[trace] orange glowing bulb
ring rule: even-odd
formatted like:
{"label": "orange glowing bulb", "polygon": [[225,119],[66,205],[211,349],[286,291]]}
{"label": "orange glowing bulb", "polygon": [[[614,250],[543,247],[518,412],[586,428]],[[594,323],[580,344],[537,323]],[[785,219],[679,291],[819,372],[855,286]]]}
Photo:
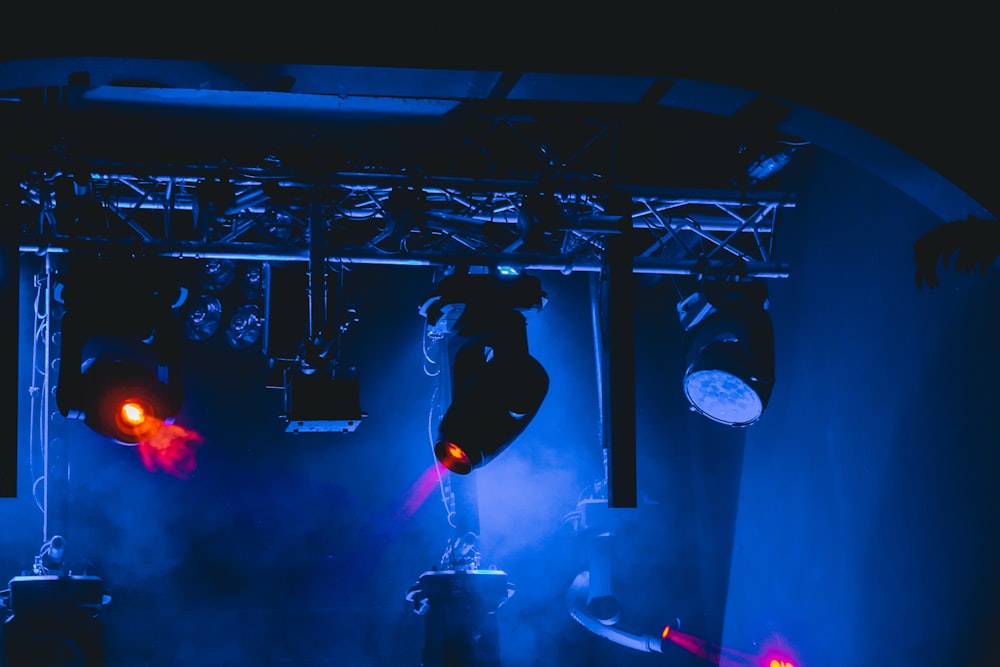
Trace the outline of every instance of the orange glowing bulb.
{"label": "orange glowing bulb", "polygon": [[661,634],[661,639],[666,639],[670,631],[670,626],[665,626]]}
{"label": "orange glowing bulb", "polygon": [[468,463],[468,457],[464,451],[460,447],[453,443],[448,443],[447,448],[447,455],[452,459],[458,461]]}
{"label": "orange glowing bulb", "polygon": [[125,423],[137,426],[146,421],[146,413],[141,405],[132,401],[130,401],[123,404],[121,408],[121,414]]}

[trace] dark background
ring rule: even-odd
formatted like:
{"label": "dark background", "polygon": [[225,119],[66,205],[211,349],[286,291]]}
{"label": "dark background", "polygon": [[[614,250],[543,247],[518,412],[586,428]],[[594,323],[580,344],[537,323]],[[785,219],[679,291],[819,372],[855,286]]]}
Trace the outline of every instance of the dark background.
{"label": "dark background", "polygon": [[689,5],[651,6],[647,3],[622,2],[590,8],[559,4],[544,12],[530,3],[477,12],[468,6],[422,4],[386,9],[366,4],[339,5],[326,12],[311,3],[292,3],[252,10],[235,3],[208,14],[197,3],[157,13],[147,21],[137,21],[129,11],[71,7],[46,15],[43,28],[33,7],[9,8],[0,53],[5,58],[72,56],[120,56],[245,63],[303,63],[397,67],[658,75],[724,84],[788,100],[855,125],[911,155],[954,182],[993,212],[997,211],[998,150],[995,25],[985,7],[964,4],[874,11],[831,7],[809,13],[788,7]]}

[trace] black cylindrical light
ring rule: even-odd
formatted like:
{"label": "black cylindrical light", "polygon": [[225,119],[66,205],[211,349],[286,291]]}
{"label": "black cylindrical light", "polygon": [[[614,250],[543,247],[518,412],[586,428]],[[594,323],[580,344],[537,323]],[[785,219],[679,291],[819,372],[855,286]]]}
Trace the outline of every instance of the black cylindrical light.
{"label": "black cylindrical light", "polygon": [[455,388],[452,402],[439,424],[434,451],[437,458],[447,468],[458,474],[466,474],[494,459],[525,430],[539,409],[548,390],[549,378],[541,363],[529,355],[520,355],[511,359],[493,358]]}

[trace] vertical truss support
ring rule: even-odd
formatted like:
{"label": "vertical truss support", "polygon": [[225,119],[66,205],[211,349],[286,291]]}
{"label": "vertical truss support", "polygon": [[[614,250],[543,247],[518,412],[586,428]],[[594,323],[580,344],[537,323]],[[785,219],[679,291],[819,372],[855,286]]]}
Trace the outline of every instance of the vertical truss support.
{"label": "vertical truss support", "polygon": [[[0,497],[11,498],[17,496],[18,448],[18,400],[11,400],[9,396],[16,396],[19,390],[18,369],[18,350],[16,344],[8,344],[3,354],[2,373],[7,379],[8,389],[14,388],[14,393],[4,392],[8,396],[5,416],[6,431],[0,438]],[[19,294],[20,269],[18,239],[20,220],[5,219],[3,235],[0,239],[0,311],[5,321],[4,341],[18,341],[20,299]],[[20,207],[13,203],[0,202],[0,209],[6,218],[14,217]]]}
{"label": "vertical truss support", "polygon": [[620,216],[618,233],[609,235],[602,279],[604,300],[602,304],[606,336],[603,342],[604,358],[603,371],[603,426],[608,468],[608,505],[614,508],[633,508],[637,506],[636,450],[634,307],[634,285],[632,239],[633,232],[629,197],[614,192],[608,209]]}
{"label": "vertical truss support", "polygon": [[308,290],[309,316],[308,337],[310,344],[320,342],[323,336],[327,333],[328,297],[325,252],[326,237],[322,203],[316,199],[309,203],[309,225]]}

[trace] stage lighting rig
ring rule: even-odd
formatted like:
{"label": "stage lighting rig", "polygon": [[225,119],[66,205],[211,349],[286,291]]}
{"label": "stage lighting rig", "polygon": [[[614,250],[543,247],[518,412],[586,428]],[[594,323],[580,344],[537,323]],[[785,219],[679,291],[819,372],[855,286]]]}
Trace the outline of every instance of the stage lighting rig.
{"label": "stage lighting rig", "polygon": [[283,369],[284,407],[288,433],[324,432],[354,432],[367,414],[362,411],[360,403],[360,389],[356,368],[337,369],[331,364],[316,366],[300,363],[290,363]]}
{"label": "stage lighting rig", "polygon": [[134,445],[152,438],[163,424],[172,422],[180,410],[182,399],[178,353],[179,324],[172,311],[184,300],[184,292],[157,258],[74,258],[69,261],[58,292],[65,310],[61,323],[62,344],[56,399],[62,416],[83,420],[92,430],[121,444]]}
{"label": "stage lighting rig", "polygon": [[[341,307],[342,321],[326,323],[326,288],[311,288],[310,284],[318,281],[316,277],[298,267],[267,263],[264,267],[265,309],[263,336],[270,367],[268,387],[283,390],[286,433],[354,432],[367,414],[361,409],[359,375],[356,368],[342,363],[340,352],[340,338],[350,325],[358,321],[357,312],[353,308]],[[342,286],[338,284],[336,295],[341,296]]]}
{"label": "stage lighting rig", "polygon": [[693,410],[716,422],[736,427],[745,427],[758,421],[766,408],[774,383],[774,346],[772,322],[767,311],[768,303],[766,284],[760,281],[729,279],[703,280],[702,288],[681,301],[677,307],[685,335],[685,357],[684,392]]}
{"label": "stage lighting rig", "polygon": [[253,261],[238,262],[225,259],[210,258],[199,263],[198,270],[191,281],[190,294],[187,298],[183,320],[183,331],[186,338],[195,341],[209,340],[219,332],[229,347],[239,350],[252,348],[261,337],[264,327],[262,310],[264,295],[262,262]]}
{"label": "stage lighting rig", "polygon": [[440,280],[418,311],[427,319],[427,326],[448,337],[448,365],[451,401],[437,428],[434,451],[439,461],[452,472],[464,475],[494,459],[525,430],[539,409],[548,391],[549,378],[541,364],[529,354],[525,314],[539,311],[545,303],[545,295],[537,278],[522,272],[512,276],[489,268],[480,270],[453,271]]}

